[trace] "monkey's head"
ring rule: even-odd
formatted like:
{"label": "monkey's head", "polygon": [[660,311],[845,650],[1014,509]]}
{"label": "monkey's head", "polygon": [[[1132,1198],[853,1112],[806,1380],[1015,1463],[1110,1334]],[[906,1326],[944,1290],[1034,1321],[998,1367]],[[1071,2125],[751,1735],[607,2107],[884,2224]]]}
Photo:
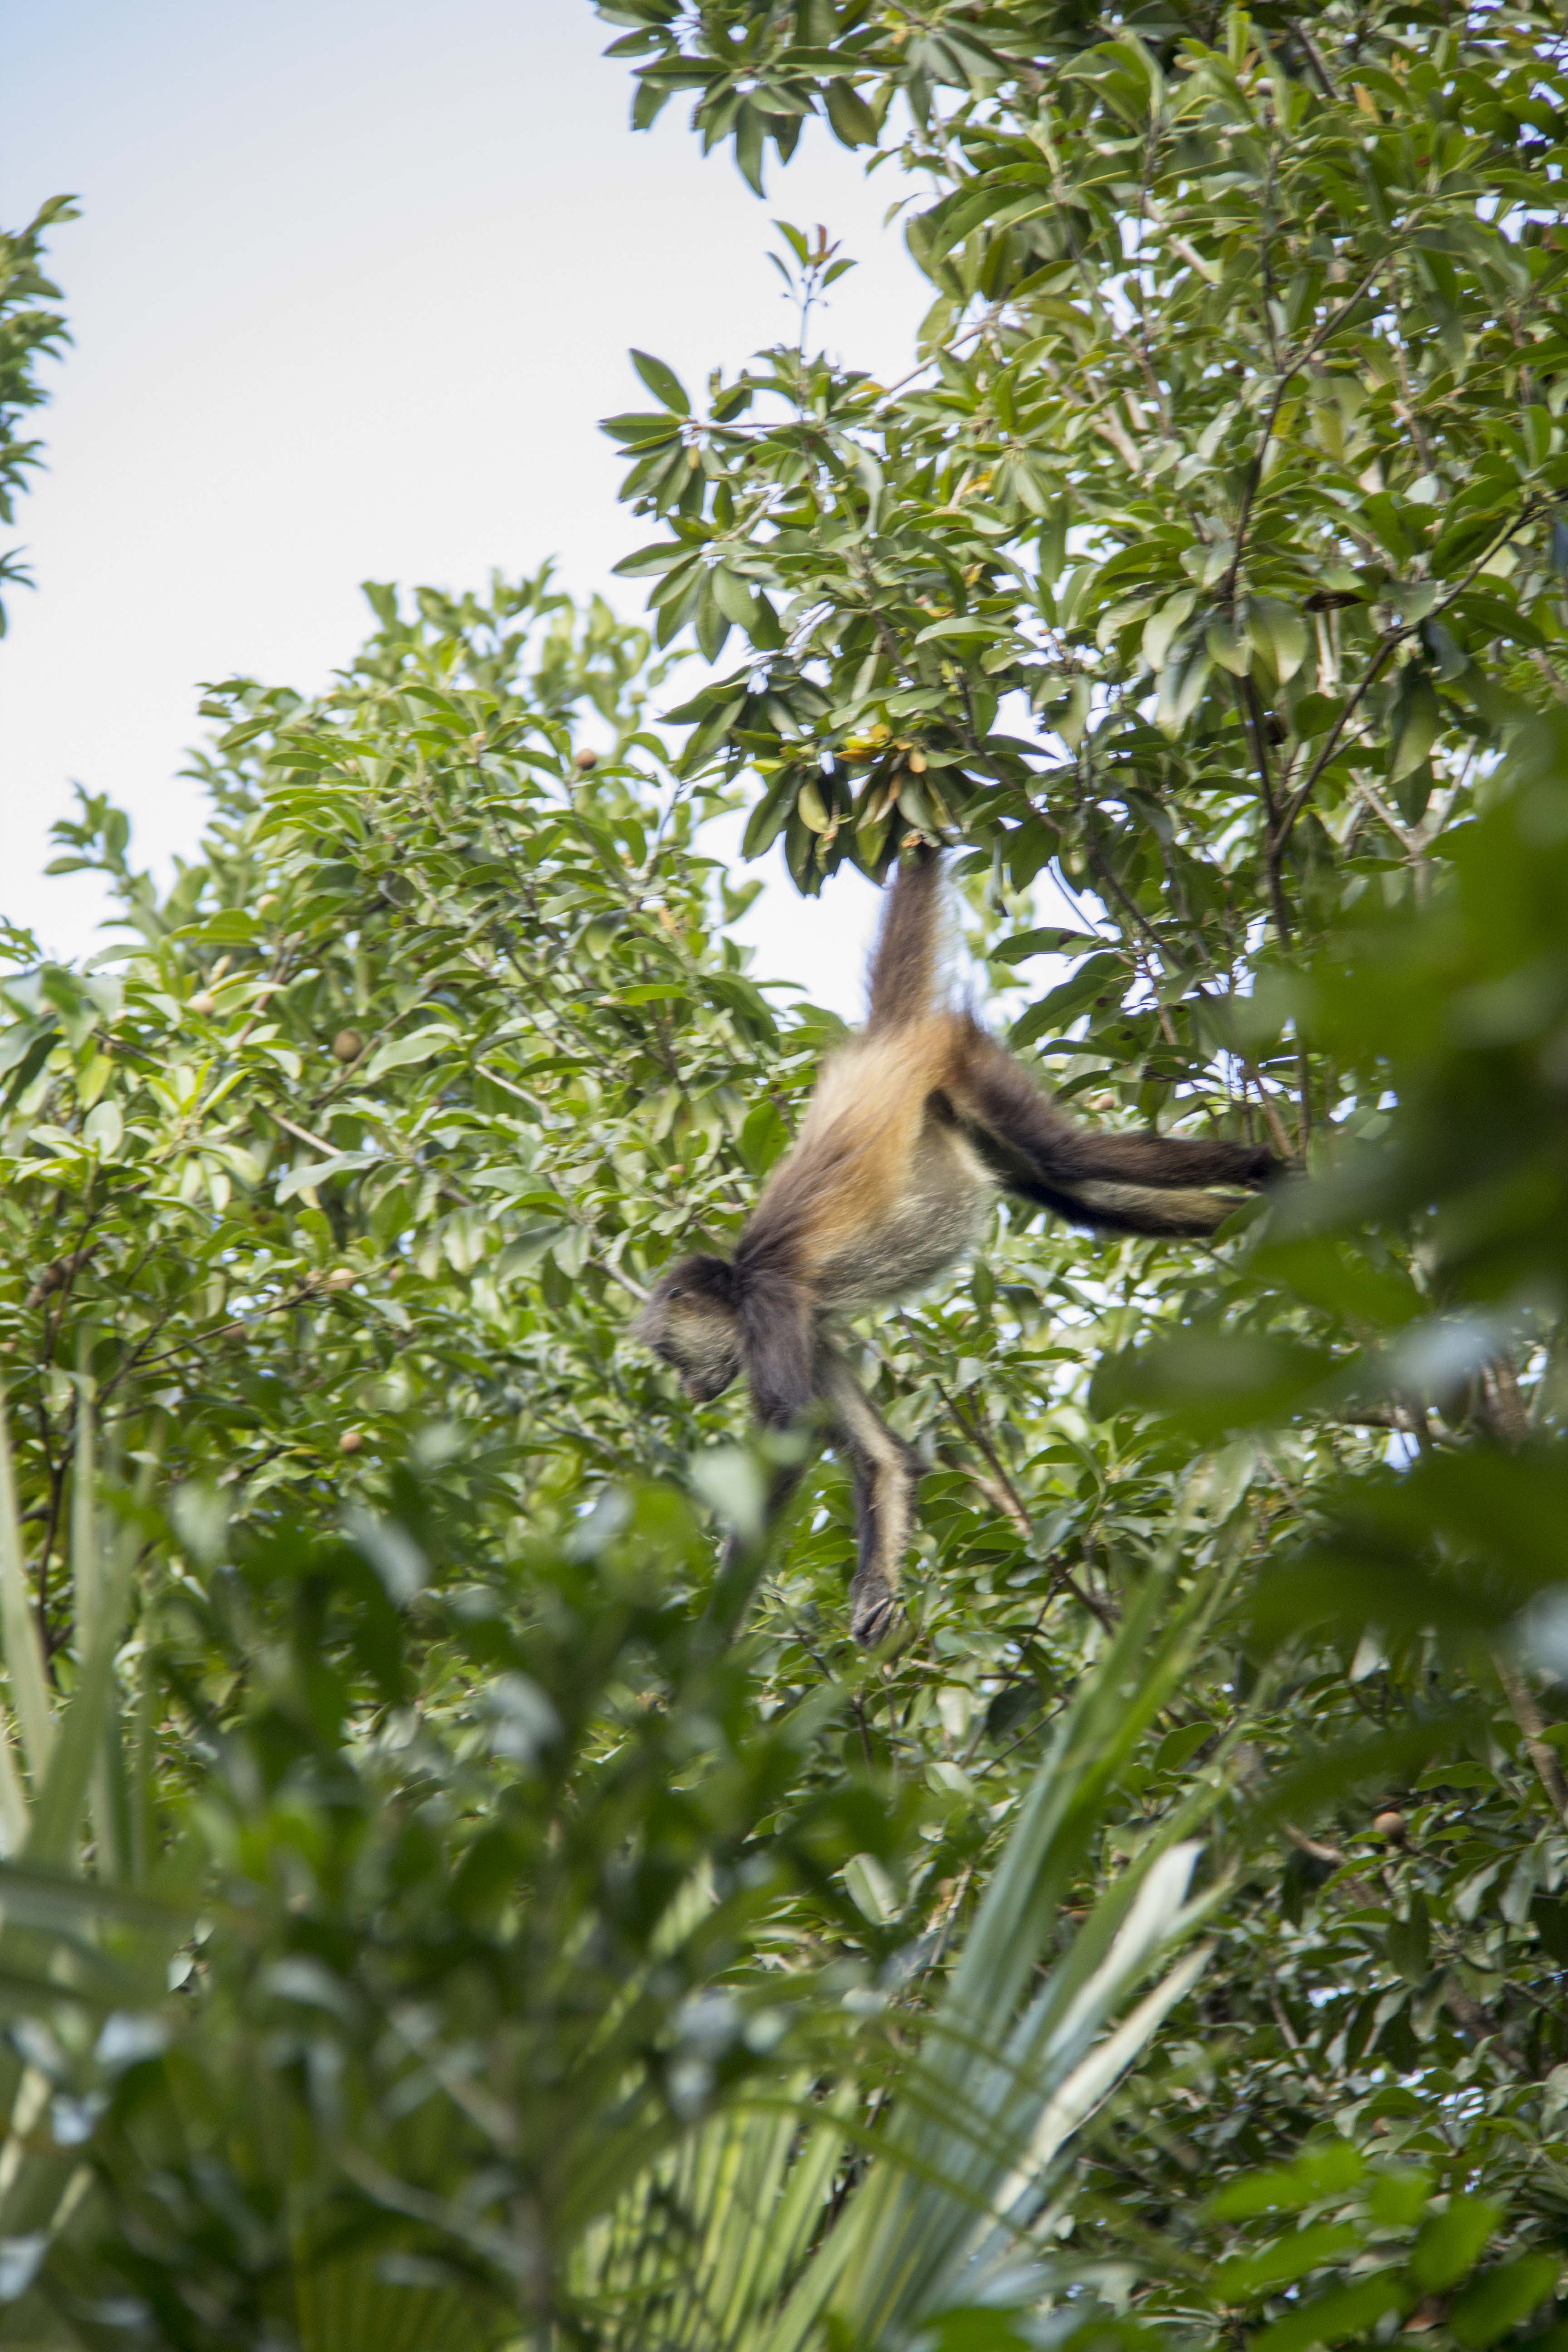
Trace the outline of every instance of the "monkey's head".
{"label": "monkey's head", "polygon": [[742,1372],[743,1358],[734,1290],[734,1268],[728,1261],[704,1255],[692,1255],[679,1261],[661,1275],[634,1327],[637,1337],[677,1371],[688,1398],[700,1404],[721,1394]]}

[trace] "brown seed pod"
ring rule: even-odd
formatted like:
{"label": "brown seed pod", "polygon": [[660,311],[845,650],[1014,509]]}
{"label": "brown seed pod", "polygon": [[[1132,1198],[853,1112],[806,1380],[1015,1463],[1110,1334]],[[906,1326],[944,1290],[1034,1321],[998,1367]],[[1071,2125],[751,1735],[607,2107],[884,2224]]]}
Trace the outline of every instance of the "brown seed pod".
{"label": "brown seed pod", "polygon": [[1407,1842],[1407,1826],[1405,1817],[1398,1810],[1391,1808],[1376,1813],[1373,1822],[1373,1828],[1390,1845],[1402,1846]]}
{"label": "brown seed pod", "polygon": [[343,1432],[338,1441],[339,1452],[344,1454],[353,1454],[362,1450],[364,1442],[363,1433],[357,1430],[351,1429]]}
{"label": "brown seed pod", "polygon": [[241,1342],[247,1338],[247,1327],[243,1322],[234,1321],[224,1327],[221,1336],[224,1339],[232,1342]]}
{"label": "brown seed pod", "polygon": [[353,1286],[356,1277],[354,1270],[347,1266],[339,1266],[329,1272],[325,1278],[325,1286],[329,1290],[336,1292],[345,1291]]}
{"label": "brown seed pod", "polygon": [[574,765],[581,772],[586,773],[598,764],[599,754],[590,749],[584,748],[577,751],[574,755]]}
{"label": "brown seed pod", "polygon": [[361,1034],[352,1027],[345,1027],[335,1034],[331,1043],[331,1053],[340,1062],[346,1064],[355,1060],[364,1048]]}

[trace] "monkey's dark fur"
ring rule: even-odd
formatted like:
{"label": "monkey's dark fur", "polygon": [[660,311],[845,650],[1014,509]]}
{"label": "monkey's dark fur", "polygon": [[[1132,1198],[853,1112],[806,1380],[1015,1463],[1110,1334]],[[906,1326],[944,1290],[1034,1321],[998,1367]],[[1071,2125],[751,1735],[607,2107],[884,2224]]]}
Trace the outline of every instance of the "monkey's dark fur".
{"label": "monkey's dark fur", "polygon": [[[733,1261],[690,1255],[666,1270],[637,1321],[637,1335],[677,1370],[693,1401],[711,1401],[744,1370],[763,1424],[785,1428],[819,1400],[853,1467],[860,1552],[851,1591],[851,1627],[861,1643],[873,1644],[889,1629],[906,1547],[919,1457],[882,1423],[827,1335],[831,1316],[891,1301],[931,1284],[975,1244],[996,1189],[1038,1202],[1071,1222],[1114,1233],[1193,1237],[1211,1234],[1236,1204],[1194,1186],[1262,1187],[1280,1168],[1268,1150],[1237,1142],[1094,1132],[1077,1127],[949,994],[943,977],[941,862],[929,851],[900,874],[889,895],[871,965],[868,1024],[826,1064],[795,1146],[775,1169],[740,1238]],[[776,1511],[794,1480],[783,1477],[772,1500]]]}

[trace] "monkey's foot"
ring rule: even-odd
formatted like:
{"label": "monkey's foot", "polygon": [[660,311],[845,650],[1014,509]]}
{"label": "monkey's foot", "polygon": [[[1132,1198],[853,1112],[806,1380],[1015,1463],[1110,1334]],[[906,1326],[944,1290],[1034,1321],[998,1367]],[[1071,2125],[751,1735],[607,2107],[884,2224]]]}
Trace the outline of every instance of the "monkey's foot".
{"label": "monkey's foot", "polygon": [[880,1579],[860,1590],[851,1589],[851,1632],[858,1644],[864,1649],[870,1650],[879,1645],[891,1631],[900,1614],[898,1600]]}

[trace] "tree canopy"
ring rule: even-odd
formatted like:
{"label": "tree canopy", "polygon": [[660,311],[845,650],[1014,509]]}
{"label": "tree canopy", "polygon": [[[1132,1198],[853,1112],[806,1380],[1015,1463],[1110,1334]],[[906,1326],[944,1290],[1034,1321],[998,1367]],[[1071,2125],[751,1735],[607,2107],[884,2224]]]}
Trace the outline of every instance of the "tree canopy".
{"label": "tree canopy", "polygon": [[[0,1747],[0,1973],[8,2011],[0,2289],[16,2342],[354,2352],[360,2344],[1004,2352],[1032,2345],[1537,2345],[1556,2352],[1568,2112],[1568,1655],[1562,1611],[1568,1104],[1568,537],[1561,516],[1563,37],[1543,9],[1200,9],[616,0],[641,122],[678,91],[756,185],[816,110],[884,177],[934,300],[907,380],[884,387],[853,365],[853,281],[830,235],[782,228],[799,331],[695,402],[658,354],[635,355],[654,407],[611,422],[649,539],[620,568],[651,585],[647,630],[534,577],[473,594],[371,588],[374,634],[325,696],[232,679],[208,696],[210,824],[168,889],[135,871],[124,816],[93,798],[60,830],[61,861],[108,874],[123,936],[78,970],[16,938],[0,986],[0,1347],[11,1444],[0,1503],[0,1623],[16,1740]],[[910,834],[948,843],[965,950],[1018,1051],[1082,1118],[1268,1139],[1304,1172],[1206,1248],[1068,1235],[1007,1209],[964,1281],[855,1331],[862,1374],[925,1463],[904,1633],[869,1662],[846,1638],[850,1496],[823,1462],[770,1548],[741,1399],[694,1411],[626,1336],[636,1296],[676,1248],[732,1237],[840,1024],[753,974],[728,931],[752,892],[705,849],[703,823],[737,804],[807,891],[889,869]],[[672,711],[665,658],[695,645],[715,673]],[[850,354],[814,341],[830,281]]]}
{"label": "tree canopy", "polygon": [[[38,442],[26,438],[20,427],[26,414],[47,398],[37,372],[39,361],[58,352],[67,336],[62,314],[50,307],[60,299],[58,289],[42,272],[45,233],[55,224],[75,216],[70,200],[58,196],[45,204],[26,227],[16,232],[0,232],[0,523],[11,524],[28,474],[41,460]],[[0,550],[0,584],[26,583],[29,576],[17,549]],[[0,635],[5,631],[5,606],[0,601]]]}

